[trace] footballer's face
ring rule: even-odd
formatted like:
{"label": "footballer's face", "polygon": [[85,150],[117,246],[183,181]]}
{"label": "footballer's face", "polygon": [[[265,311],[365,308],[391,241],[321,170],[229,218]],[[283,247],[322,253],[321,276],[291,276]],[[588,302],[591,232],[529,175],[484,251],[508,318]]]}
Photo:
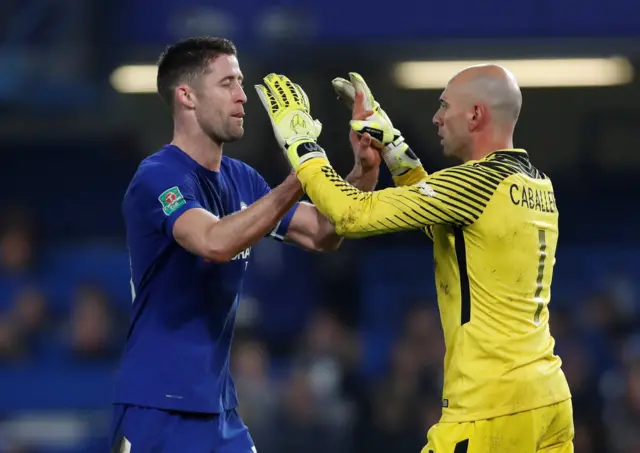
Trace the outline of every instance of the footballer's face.
{"label": "footballer's face", "polygon": [[442,94],[440,98],[440,106],[433,118],[433,122],[437,127],[445,155],[449,157],[454,157],[465,160],[471,143],[471,136],[469,128],[469,114],[474,110],[467,105],[467,100],[452,81]]}
{"label": "footballer's face", "polygon": [[217,57],[210,63],[209,70],[198,82],[196,88],[196,104],[195,111],[197,120],[204,131],[212,140],[220,143],[236,141],[242,137],[244,132],[243,124],[244,108],[247,98],[242,86],[243,78],[236,55],[222,55]]}

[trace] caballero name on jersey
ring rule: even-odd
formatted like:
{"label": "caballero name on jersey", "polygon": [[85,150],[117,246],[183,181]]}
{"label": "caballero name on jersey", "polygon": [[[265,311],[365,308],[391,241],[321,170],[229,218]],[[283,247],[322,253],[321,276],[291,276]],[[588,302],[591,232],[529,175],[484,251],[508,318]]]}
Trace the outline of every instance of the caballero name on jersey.
{"label": "caballero name on jersey", "polygon": [[554,194],[552,191],[545,191],[524,186],[521,187],[515,183],[510,186],[510,195],[512,203],[518,206],[522,206],[534,210],[547,213],[555,213],[557,210]]}

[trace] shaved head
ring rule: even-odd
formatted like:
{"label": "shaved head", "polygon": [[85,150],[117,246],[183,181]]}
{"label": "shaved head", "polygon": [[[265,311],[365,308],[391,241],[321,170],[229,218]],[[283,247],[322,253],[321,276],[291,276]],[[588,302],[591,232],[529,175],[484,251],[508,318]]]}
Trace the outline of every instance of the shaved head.
{"label": "shaved head", "polygon": [[501,66],[490,64],[485,64],[468,67],[457,74],[450,80],[449,85],[466,93],[471,103],[484,103],[491,109],[494,121],[514,126],[519,116],[522,104],[522,94],[515,78],[511,72]]}
{"label": "shaved head", "polygon": [[487,154],[489,148],[496,146],[491,151],[512,146],[513,132],[519,116],[522,104],[522,94],[515,78],[511,72],[500,66],[492,64],[482,64],[466,68],[453,76],[441,96],[441,105],[433,120],[442,139],[445,155],[456,157],[466,161],[479,154]]}

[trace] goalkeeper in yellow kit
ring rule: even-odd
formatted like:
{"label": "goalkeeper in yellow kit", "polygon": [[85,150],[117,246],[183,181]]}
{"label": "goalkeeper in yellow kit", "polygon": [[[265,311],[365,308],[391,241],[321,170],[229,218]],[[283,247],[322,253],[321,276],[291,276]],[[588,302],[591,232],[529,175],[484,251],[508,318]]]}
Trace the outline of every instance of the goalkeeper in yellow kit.
{"label": "goalkeeper in yellow kit", "polygon": [[344,181],[332,168],[323,149],[316,143],[321,127],[310,115],[308,100],[302,89],[283,76],[269,74],[256,89],[271,119],[275,134],[310,199],[334,224],[339,235],[353,238],[422,228],[433,241],[438,299],[446,346],[442,420],[430,429],[424,453],[497,453],[572,452],[574,431],[570,392],[550,333],[548,304],[558,235],[558,213],[550,179],[533,166],[525,149],[513,149],[513,133],[521,107],[521,92],[512,74],[497,65],[481,65],[465,69],[452,78],[441,97],[441,105],[433,118],[446,155],[457,157],[464,163],[429,175],[374,99],[361,76],[351,73],[351,80],[334,79],[334,86],[342,99],[352,103],[355,91],[365,92],[365,107],[373,113],[363,121],[351,120],[351,127],[358,133],[368,133],[378,143],[397,187],[363,193]]}

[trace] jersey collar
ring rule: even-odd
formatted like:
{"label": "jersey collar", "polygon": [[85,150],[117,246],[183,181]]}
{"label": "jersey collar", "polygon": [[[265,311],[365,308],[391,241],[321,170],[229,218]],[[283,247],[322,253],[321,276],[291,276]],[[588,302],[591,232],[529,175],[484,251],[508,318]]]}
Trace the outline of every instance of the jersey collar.
{"label": "jersey collar", "polygon": [[528,154],[526,150],[521,148],[506,148],[508,149],[503,149],[497,150],[489,154],[490,155],[494,154],[495,153],[503,153],[524,154]]}
{"label": "jersey collar", "polygon": [[528,154],[526,150],[521,148],[508,148],[506,149],[502,149],[496,150],[485,156],[484,158],[483,158],[479,160],[481,161],[489,159],[498,154],[520,155],[528,158]]}

